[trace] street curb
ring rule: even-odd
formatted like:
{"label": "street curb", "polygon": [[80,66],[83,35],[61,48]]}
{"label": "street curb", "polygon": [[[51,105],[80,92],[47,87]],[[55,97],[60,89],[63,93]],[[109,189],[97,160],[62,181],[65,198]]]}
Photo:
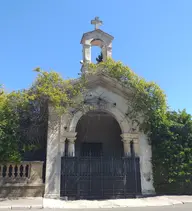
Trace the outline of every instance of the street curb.
{"label": "street curb", "polygon": [[45,209],[45,208],[52,209],[50,208],[57,209],[55,208],[67,210],[78,209],[85,209],[88,211],[89,209],[110,208],[133,208],[138,207],[136,208],[149,207],[159,207],[168,206],[181,205],[185,204],[190,203],[192,204],[192,197],[191,195],[189,198],[175,197],[166,196],[157,197],[153,199],[152,197],[147,198],[131,199],[108,200],[100,201],[95,201],[94,199],[93,203],[90,201],[85,200],[75,201],[67,201],[56,199],[51,199],[43,198],[43,200],[37,203],[38,202],[28,201],[16,201],[18,202],[11,201],[7,201],[3,204],[0,203],[0,211],[4,209],[5,210],[16,210]]}
{"label": "street curb", "polygon": [[11,206],[0,206],[0,210],[3,209],[11,209]]}
{"label": "street curb", "polygon": [[31,209],[31,206],[26,206],[28,205],[24,206],[18,206],[20,205],[16,206],[11,206],[11,209],[14,209],[12,210],[17,209]]}
{"label": "street curb", "polygon": [[43,206],[41,205],[25,206],[21,206],[17,205],[19,206],[0,206],[0,210],[3,209],[19,210],[22,209],[20,210],[25,209],[43,209]]}

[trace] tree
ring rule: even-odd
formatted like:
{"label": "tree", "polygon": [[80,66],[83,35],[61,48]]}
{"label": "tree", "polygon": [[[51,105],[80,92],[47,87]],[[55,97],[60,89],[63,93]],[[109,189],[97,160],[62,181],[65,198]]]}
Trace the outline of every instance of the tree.
{"label": "tree", "polygon": [[80,96],[84,89],[84,81],[83,77],[76,82],[73,80],[67,80],[63,79],[59,74],[53,71],[49,72],[44,71],[39,68],[35,69],[38,74],[36,80],[30,88],[26,90],[15,91],[8,94],[3,90],[1,91],[0,100],[0,162],[17,161],[21,160],[25,153],[31,151],[35,151],[38,149],[42,149],[46,150],[47,131],[48,117],[48,104],[51,104],[59,114],[66,112],[68,107],[75,107],[74,100],[76,96]]}
{"label": "tree", "polygon": [[166,121],[158,127],[153,131],[153,161],[155,180],[155,185],[157,191],[165,193],[165,191],[168,193],[191,193],[192,182],[192,121],[192,116],[185,111],[187,110],[177,111],[168,111],[166,115]]}
{"label": "tree", "polygon": [[18,114],[14,112],[14,105],[12,101],[11,96],[6,94],[4,90],[2,90],[0,97],[0,162],[6,162],[12,160],[19,161],[19,147],[18,149],[19,143],[19,139],[18,132],[19,124]]}

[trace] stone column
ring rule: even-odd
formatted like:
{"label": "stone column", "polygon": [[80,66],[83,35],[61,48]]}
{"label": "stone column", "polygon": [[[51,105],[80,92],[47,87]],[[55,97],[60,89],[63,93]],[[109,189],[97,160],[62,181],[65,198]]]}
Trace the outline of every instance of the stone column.
{"label": "stone column", "polygon": [[107,59],[107,50],[105,45],[101,47],[103,48],[102,49],[103,61],[106,61]]}
{"label": "stone column", "polygon": [[131,154],[130,141],[128,140],[121,140],[123,141],[124,151],[124,156],[126,157],[131,156]]}
{"label": "stone column", "polygon": [[112,43],[110,47],[109,45],[107,48],[107,58],[111,58],[112,56]]}
{"label": "stone column", "polygon": [[70,157],[74,157],[75,155],[75,142],[77,133],[75,132],[65,132],[64,135],[65,139],[68,140],[68,151],[67,155]]}
{"label": "stone column", "polygon": [[124,148],[124,156],[129,157],[127,156],[131,156],[131,150],[130,145],[131,139],[130,141],[129,134],[127,133],[123,133],[125,134],[121,134],[122,139]]}
{"label": "stone column", "polygon": [[84,63],[90,63],[91,61],[91,45],[87,44],[84,44],[83,47],[83,59]]}
{"label": "stone column", "polygon": [[138,134],[136,133],[125,133],[121,134],[121,135],[124,146],[124,155],[127,156],[131,156],[131,149],[130,145],[132,141],[134,145],[134,151],[136,156],[137,155],[138,157],[139,153],[139,143]]}
{"label": "stone column", "polygon": [[135,156],[138,156],[139,158],[140,152],[139,139],[136,137],[137,138],[133,139],[133,144],[134,148]]}
{"label": "stone column", "polygon": [[68,156],[71,157],[75,157],[75,142],[76,138],[72,138],[71,137],[67,138],[68,140]]}
{"label": "stone column", "polygon": [[44,198],[59,198],[60,196],[60,178],[61,164],[60,145],[60,131],[61,119],[58,115],[54,108],[50,106],[49,109],[48,129],[47,144],[47,149],[46,168],[45,191]]}
{"label": "stone column", "polygon": [[65,147],[66,143],[66,137],[62,137],[60,140],[60,152],[61,156],[65,156],[65,149],[66,145]]}

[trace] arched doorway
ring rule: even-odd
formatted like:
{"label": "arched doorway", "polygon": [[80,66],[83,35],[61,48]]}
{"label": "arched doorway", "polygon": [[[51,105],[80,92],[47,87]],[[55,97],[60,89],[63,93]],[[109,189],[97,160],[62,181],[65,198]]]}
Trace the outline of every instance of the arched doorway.
{"label": "arched doorway", "polygon": [[121,133],[122,133],[119,125],[115,118],[110,114],[108,112],[100,111],[91,111],[82,116],[78,122],[76,129],[77,135],[77,139],[75,145],[75,152],[76,156],[101,156],[101,155],[106,157],[107,156],[122,157],[123,155],[123,143],[121,140]]}
{"label": "arched doorway", "polygon": [[92,199],[115,198],[122,198],[133,197],[141,193],[140,178],[140,173],[139,158],[132,156],[127,157],[123,155],[123,143],[121,140],[121,129],[119,124],[114,117],[110,113],[98,110],[94,110],[86,113],[79,118],[76,125],[76,130],[77,138],[75,142],[75,151],[74,156],[69,156],[62,157],[62,162],[61,169],[62,167],[61,180],[61,196],[67,196],[74,199]]}

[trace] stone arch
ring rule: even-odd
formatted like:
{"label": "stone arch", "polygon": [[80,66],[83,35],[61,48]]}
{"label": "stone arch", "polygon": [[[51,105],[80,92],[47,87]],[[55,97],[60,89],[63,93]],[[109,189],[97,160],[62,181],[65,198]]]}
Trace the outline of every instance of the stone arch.
{"label": "stone arch", "polygon": [[101,48],[107,44],[102,40],[100,39],[95,38],[97,39],[94,39],[90,40],[90,45],[93,46],[97,46]]}
{"label": "stone arch", "polygon": [[[130,128],[130,126],[127,120],[124,116],[120,110],[115,107],[107,108],[102,108],[97,107],[96,110],[106,112],[110,114],[110,115],[114,117],[119,125],[122,132],[122,134],[127,133],[129,132]],[[82,116],[88,112],[88,110],[86,111],[85,109],[85,112],[81,111],[76,112],[70,120],[69,125],[69,132],[73,132],[75,133],[76,128],[79,121]]]}

